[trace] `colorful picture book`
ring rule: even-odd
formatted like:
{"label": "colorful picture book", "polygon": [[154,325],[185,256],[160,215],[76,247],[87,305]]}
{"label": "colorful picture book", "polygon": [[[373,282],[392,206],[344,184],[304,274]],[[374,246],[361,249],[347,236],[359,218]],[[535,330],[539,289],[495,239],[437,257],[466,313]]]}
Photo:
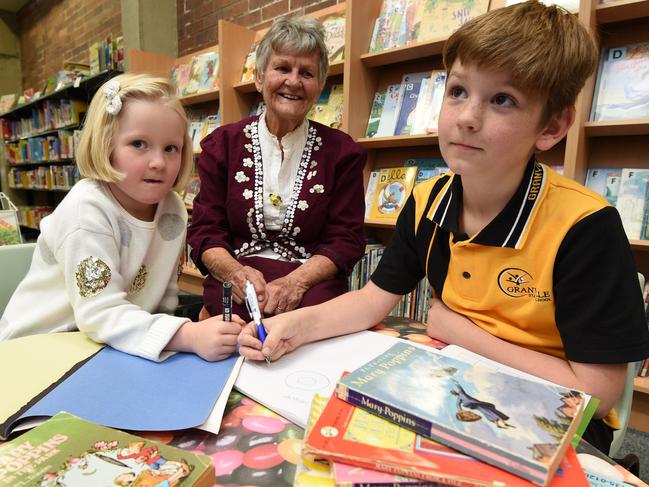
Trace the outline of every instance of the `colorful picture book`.
{"label": "colorful picture book", "polygon": [[605,197],[612,206],[616,206],[622,172],[621,168],[589,168],[587,174],[586,183],[585,185],[597,193]]}
{"label": "colorful picture book", "polygon": [[[395,474],[442,484],[459,485],[518,487],[533,487],[533,483],[518,476],[459,452],[346,402],[333,395],[310,433],[306,436],[304,452],[331,460],[336,474],[340,465],[345,464]],[[588,483],[577,461],[574,450],[570,447],[559,471],[548,484],[552,487],[587,487]],[[452,405],[450,411],[454,412],[456,408]]]}
{"label": "colorful picture book", "polygon": [[604,49],[601,56],[591,113],[591,121],[611,120],[644,119],[649,118],[649,42]]}
{"label": "colorful picture book", "polygon": [[196,94],[207,91],[218,89],[220,81],[219,72],[219,53],[211,51],[196,55],[192,59],[188,81],[182,93],[185,96]]}
{"label": "colorful picture book", "polygon": [[60,412],[39,426],[0,446],[0,486],[80,487],[84,486],[134,486],[139,485],[211,487],[215,480],[214,467],[209,457],[196,454],[131,434],[95,424],[64,412]]}
{"label": "colorful picture book", "polygon": [[414,186],[418,171],[416,167],[387,167],[378,169],[378,177],[369,179],[372,184],[375,180],[375,186],[368,186],[367,191],[372,197],[369,214],[365,221],[375,223],[395,223],[402,209]]}
{"label": "colorful picture book", "polygon": [[328,52],[328,58],[330,64],[343,61],[344,57],[345,37],[345,25],[346,25],[344,13],[334,13],[321,19],[320,19],[325,31],[325,42]]}
{"label": "colorful picture book", "polygon": [[380,90],[375,93],[373,101],[366,131],[366,137],[373,137],[377,134],[386,95],[386,90]]}
{"label": "colorful picture book", "polygon": [[619,193],[617,197],[616,206],[621,218],[625,232],[628,238],[636,240],[645,238],[645,232],[647,224],[646,215],[647,198],[649,189],[649,169],[644,169],[624,168],[621,172]]}
{"label": "colorful picture book", "polygon": [[342,125],[343,109],[344,103],[343,84],[336,84],[325,87],[322,92],[320,97],[313,106],[306,117],[312,120],[334,128],[340,128]]}
{"label": "colorful picture book", "polygon": [[468,21],[486,12],[489,6],[489,0],[464,0],[460,1],[452,0],[419,0],[415,16],[414,37],[417,42],[423,42],[435,38],[442,38],[448,36]]}
{"label": "colorful picture book", "polygon": [[256,51],[258,46],[258,42],[254,41],[251,45],[250,50],[246,57],[242,70],[241,83],[245,83],[254,81],[255,77]]}
{"label": "colorful picture book", "polygon": [[433,351],[400,343],[340,380],[335,391],[339,398],[450,447],[524,478],[539,485],[548,485],[569,445],[581,420],[585,404],[583,393],[556,385],[541,383],[447,357]]}
{"label": "colorful picture book", "polygon": [[[28,336],[0,342],[0,370],[15,372],[1,375],[0,387],[11,400],[2,400],[0,406],[0,438],[6,438],[15,428],[36,418],[50,417],[60,411],[66,411],[90,421],[107,426],[138,431],[162,431],[203,426],[207,429],[218,432],[220,417],[215,409],[219,406],[221,415],[225,405],[217,401],[229,393],[243,360],[237,355],[219,362],[207,362],[194,354],[184,353],[173,354],[161,362],[155,362],[96,344],[80,332],[70,332]],[[150,411],[155,397],[154,414]]]}

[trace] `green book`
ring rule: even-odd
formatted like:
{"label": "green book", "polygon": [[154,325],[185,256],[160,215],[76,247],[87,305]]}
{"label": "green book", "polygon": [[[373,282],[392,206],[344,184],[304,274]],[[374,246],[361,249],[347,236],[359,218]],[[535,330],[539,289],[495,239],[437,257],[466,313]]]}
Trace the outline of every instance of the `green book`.
{"label": "green book", "polygon": [[373,102],[366,132],[366,137],[374,137],[377,133],[380,120],[383,109],[384,101],[385,103],[386,89],[381,91],[376,91]]}
{"label": "green book", "polygon": [[214,468],[209,457],[193,453],[90,422],[64,412],[60,412],[39,426],[8,442],[0,445],[0,486],[23,487],[38,485],[42,487],[110,486],[162,485],[184,487],[211,487],[215,480]]}

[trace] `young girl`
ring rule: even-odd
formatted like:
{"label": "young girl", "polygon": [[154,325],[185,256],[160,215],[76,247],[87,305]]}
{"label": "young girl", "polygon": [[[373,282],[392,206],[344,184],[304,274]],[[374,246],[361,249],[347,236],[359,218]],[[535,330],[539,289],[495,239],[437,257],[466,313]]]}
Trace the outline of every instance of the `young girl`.
{"label": "young girl", "polygon": [[0,321],[0,340],[40,333],[80,330],[96,341],[105,343],[121,351],[157,361],[165,359],[164,350],[193,352],[210,361],[223,359],[233,353],[243,321],[236,315],[230,324],[219,316],[196,323],[171,315],[178,303],[179,260],[184,244],[188,214],[180,197],[173,191],[184,187],[192,169],[193,155],[186,115],[168,80],[145,75],[123,74],[105,83],[96,93],[89,107],[77,154],[77,162],[83,179],[74,186],[52,214],[43,220],[30,270],[11,298]]}

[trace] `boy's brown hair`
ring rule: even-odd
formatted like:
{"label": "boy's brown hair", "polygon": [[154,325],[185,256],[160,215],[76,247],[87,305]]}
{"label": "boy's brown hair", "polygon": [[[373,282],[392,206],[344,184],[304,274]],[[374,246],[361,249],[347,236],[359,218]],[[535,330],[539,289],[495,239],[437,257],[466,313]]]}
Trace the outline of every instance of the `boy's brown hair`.
{"label": "boy's brown hair", "polygon": [[468,22],[449,37],[445,45],[443,56],[444,66],[448,73],[456,60],[460,59],[464,63],[475,63],[482,68],[509,71],[514,85],[546,100],[543,121],[565,108],[573,105],[586,80],[594,71],[598,62],[597,48],[591,35],[573,14],[558,6],[547,6],[535,0],[529,1],[490,11]]}

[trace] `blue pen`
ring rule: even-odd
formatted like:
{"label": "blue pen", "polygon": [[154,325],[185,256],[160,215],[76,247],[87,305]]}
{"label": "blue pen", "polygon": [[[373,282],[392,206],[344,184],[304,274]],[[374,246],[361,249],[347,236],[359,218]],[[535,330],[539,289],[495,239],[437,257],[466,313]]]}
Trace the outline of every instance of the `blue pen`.
{"label": "blue pen", "polygon": [[[245,287],[245,300],[248,311],[256,325],[258,338],[263,344],[266,338],[267,334],[262,322],[262,316],[254,286],[250,281],[246,280]],[[270,365],[271,357],[265,357],[266,363]]]}

